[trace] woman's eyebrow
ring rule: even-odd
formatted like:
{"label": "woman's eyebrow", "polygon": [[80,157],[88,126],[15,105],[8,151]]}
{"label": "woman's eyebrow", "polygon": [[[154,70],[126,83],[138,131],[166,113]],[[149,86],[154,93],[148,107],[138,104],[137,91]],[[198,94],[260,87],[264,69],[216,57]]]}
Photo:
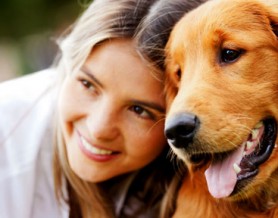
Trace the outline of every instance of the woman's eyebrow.
{"label": "woman's eyebrow", "polygon": [[[140,105],[150,108],[154,109],[162,113],[165,113],[165,108],[161,106],[160,105],[153,102],[143,101],[136,100],[132,100],[132,103],[136,105]],[[101,87],[103,87],[103,86],[100,82],[100,80],[99,82],[90,71],[86,66],[82,66],[80,70],[93,80],[93,81]]]}
{"label": "woman's eyebrow", "polygon": [[153,102],[141,101],[137,100],[133,100],[132,103],[136,105],[140,105],[150,108],[154,109],[162,113],[165,113],[165,108],[161,106],[160,105]]}
{"label": "woman's eyebrow", "polygon": [[86,66],[82,66],[80,70],[81,71],[89,77],[91,78],[89,79],[92,79],[95,83],[101,87],[103,87],[103,86],[100,81],[96,78]]}

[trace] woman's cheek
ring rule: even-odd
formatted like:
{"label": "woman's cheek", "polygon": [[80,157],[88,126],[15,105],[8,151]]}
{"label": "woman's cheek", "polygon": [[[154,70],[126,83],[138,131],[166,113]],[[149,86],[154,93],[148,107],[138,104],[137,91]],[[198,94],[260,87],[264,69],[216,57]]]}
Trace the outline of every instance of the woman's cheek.
{"label": "woman's cheek", "polygon": [[134,144],[129,148],[131,148],[136,156],[141,157],[145,159],[155,159],[161,152],[165,147],[167,143],[164,134],[163,129],[164,131],[164,124],[154,124],[150,127],[146,128],[142,128],[141,131],[138,128],[134,133],[133,141],[129,144]]}
{"label": "woman's cheek", "polygon": [[78,94],[79,94],[76,86],[74,82],[72,77],[68,77],[64,82],[64,83],[60,92],[58,106],[59,107],[58,109],[60,118],[65,122],[73,121],[75,118],[73,117],[78,116],[77,108],[81,108],[76,105],[81,105],[82,104],[78,103]]}

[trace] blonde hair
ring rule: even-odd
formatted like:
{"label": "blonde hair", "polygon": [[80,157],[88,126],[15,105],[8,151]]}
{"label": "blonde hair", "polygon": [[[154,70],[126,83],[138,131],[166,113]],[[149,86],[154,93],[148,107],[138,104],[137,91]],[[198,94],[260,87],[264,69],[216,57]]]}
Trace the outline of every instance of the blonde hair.
{"label": "blonde hair", "polygon": [[147,13],[150,5],[157,0],[94,0],[94,1],[83,14],[75,25],[70,34],[60,42],[60,46],[62,53],[60,64],[62,64],[67,72],[74,72],[80,69],[80,68],[84,63],[94,46],[103,41],[115,38],[134,38],[137,31],[136,29],[142,20],[145,14]]}
{"label": "blonde hair", "polygon": [[[149,8],[156,0],[95,0],[81,16],[73,27],[71,32],[60,41],[61,55],[58,65],[58,70],[64,75],[78,71],[84,63],[94,47],[99,43],[114,38],[131,38],[135,37],[139,25]],[[65,143],[61,132],[58,125],[56,125],[56,139],[55,143],[53,164],[56,194],[58,199],[67,201],[70,208],[70,217],[81,217],[85,218],[92,217],[104,218],[108,217],[111,218],[115,216],[112,206],[103,195],[97,185],[82,180],[71,170],[66,153]],[[64,178],[67,185],[68,197],[63,191]]]}

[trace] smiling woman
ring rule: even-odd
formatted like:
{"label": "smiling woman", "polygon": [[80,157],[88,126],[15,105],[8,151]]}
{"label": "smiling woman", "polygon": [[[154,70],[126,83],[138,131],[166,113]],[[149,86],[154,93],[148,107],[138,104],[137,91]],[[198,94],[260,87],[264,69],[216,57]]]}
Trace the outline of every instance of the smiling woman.
{"label": "smiling woman", "polygon": [[[117,217],[158,217],[163,196],[174,173],[171,163],[166,157],[168,150],[163,132],[165,105],[163,93],[163,79],[158,69],[151,66],[141,58],[135,43],[140,22],[157,0],[95,0],[79,19],[70,32],[60,42],[61,56],[57,67],[38,72],[18,79],[5,82],[0,85],[0,112],[1,116],[0,131],[0,184],[1,188],[0,199],[0,215],[7,218],[56,217],[110,218]],[[10,207],[19,204],[17,211]]]}
{"label": "smiling woman", "polygon": [[[122,39],[114,39],[100,44],[96,47],[88,58],[81,70],[67,77],[64,83],[61,91],[59,103],[59,111],[62,130],[65,141],[69,163],[74,172],[82,179],[93,182],[100,182],[121,174],[133,171],[142,167],[154,160],[161,152],[164,148],[165,142],[163,135],[163,127],[164,123],[160,121],[163,118],[165,105],[162,96],[162,91],[163,85],[151,74],[149,70],[136,53],[132,40]],[[83,107],[75,107],[77,98],[79,104]],[[132,69],[132,76],[131,71],[126,69]]]}

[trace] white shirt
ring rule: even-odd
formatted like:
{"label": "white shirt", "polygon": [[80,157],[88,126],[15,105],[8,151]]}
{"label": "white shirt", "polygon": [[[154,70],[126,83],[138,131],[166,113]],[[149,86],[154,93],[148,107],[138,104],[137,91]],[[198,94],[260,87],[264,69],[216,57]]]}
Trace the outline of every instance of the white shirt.
{"label": "white shirt", "polygon": [[59,218],[68,217],[68,208],[64,205],[60,205],[55,198],[52,167],[53,127],[53,123],[57,94],[55,83],[57,79],[57,74],[54,69],[50,69],[9,81],[0,84],[0,218]]}

